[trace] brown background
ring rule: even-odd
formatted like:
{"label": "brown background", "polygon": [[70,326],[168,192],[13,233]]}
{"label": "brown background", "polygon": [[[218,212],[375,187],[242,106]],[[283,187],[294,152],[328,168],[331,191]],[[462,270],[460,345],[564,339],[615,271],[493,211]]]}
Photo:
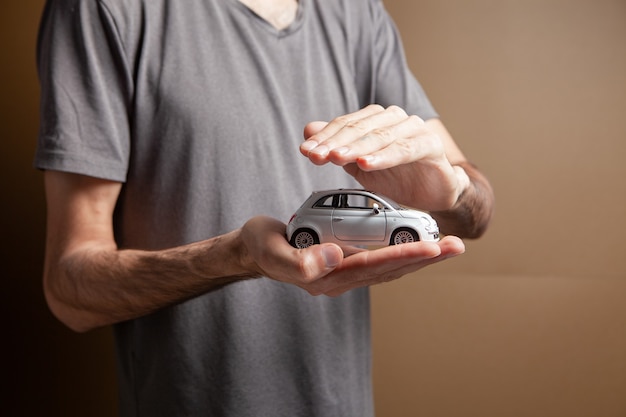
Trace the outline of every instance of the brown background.
{"label": "brown background", "polygon": [[[403,35],[410,63],[463,150],[491,177],[498,199],[496,219],[486,238],[469,243],[466,255],[408,278],[373,289],[374,369],[377,411],[380,416],[589,417],[626,416],[626,262],[624,236],[626,230],[626,0],[385,0]],[[116,414],[115,374],[111,334],[107,329],[76,336],[56,322],[47,311],[40,288],[45,212],[40,173],[30,168],[37,128],[37,86],[34,65],[36,30],[43,0],[22,0],[0,4],[0,49],[3,59],[0,68],[0,136],[7,145],[1,157],[2,225],[2,316],[4,320],[1,415],[18,416],[111,416]]]}

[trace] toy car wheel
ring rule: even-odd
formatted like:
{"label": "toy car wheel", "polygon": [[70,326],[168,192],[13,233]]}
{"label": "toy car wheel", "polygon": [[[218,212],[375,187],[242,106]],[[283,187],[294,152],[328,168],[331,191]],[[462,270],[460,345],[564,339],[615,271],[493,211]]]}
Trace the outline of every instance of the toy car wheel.
{"label": "toy car wheel", "polygon": [[293,235],[291,239],[291,245],[297,248],[301,249],[309,247],[315,244],[319,244],[319,238],[313,230],[309,229],[298,229]]}
{"label": "toy car wheel", "polygon": [[410,229],[406,228],[402,228],[395,230],[391,236],[390,245],[394,245],[406,243],[410,243],[419,241],[419,238],[416,232]]}

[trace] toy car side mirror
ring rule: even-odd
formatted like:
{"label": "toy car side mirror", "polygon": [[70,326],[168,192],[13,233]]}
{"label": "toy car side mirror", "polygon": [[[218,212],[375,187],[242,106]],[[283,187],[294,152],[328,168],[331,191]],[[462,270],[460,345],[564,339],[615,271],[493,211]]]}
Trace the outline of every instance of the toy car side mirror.
{"label": "toy car side mirror", "polygon": [[380,212],[380,206],[376,203],[373,204],[373,208],[372,210],[374,214],[379,214]]}

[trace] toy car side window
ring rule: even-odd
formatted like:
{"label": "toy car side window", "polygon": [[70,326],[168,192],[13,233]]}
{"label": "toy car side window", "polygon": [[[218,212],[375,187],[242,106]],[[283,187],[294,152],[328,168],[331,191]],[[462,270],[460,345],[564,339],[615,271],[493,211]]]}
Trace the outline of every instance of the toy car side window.
{"label": "toy car side window", "polygon": [[346,194],[341,194],[339,200],[339,208],[349,208],[350,206],[348,203],[348,195]]}
{"label": "toy car side window", "polygon": [[374,200],[362,195],[358,194],[342,194],[340,198],[339,208],[350,209],[360,209],[367,210],[372,208]]}
{"label": "toy car side window", "polygon": [[333,202],[337,200],[336,195],[330,195],[323,197],[316,202],[312,207],[315,208],[331,208],[336,206],[336,202],[334,205]]}

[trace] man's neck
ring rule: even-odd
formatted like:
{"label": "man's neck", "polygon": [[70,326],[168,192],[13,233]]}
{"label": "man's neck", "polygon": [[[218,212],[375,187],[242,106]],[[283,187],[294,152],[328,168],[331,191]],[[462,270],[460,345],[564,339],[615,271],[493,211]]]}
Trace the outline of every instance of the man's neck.
{"label": "man's neck", "polygon": [[298,6],[297,0],[239,0],[258,15],[279,30],[283,29],[290,25],[295,19]]}

